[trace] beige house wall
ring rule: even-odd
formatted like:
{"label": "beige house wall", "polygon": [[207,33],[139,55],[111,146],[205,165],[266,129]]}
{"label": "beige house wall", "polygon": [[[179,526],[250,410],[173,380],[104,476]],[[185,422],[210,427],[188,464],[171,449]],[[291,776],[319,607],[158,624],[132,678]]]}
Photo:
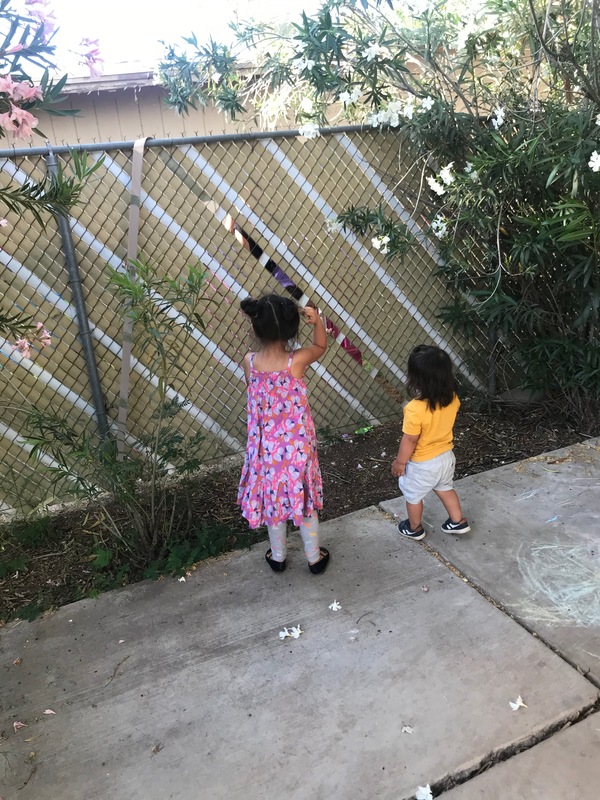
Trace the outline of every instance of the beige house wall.
{"label": "beige house wall", "polygon": [[96,92],[69,94],[60,106],[60,110],[79,110],[76,116],[57,116],[39,111],[39,127],[52,144],[66,144],[125,141],[135,140],[141,137],[170,138],[189,136],[215,135],[239,132],[239,124],[233,123],[212,107],[192,109],[188,115],[180,115],[165,103],[166,92],[161,86],[144,86]]}

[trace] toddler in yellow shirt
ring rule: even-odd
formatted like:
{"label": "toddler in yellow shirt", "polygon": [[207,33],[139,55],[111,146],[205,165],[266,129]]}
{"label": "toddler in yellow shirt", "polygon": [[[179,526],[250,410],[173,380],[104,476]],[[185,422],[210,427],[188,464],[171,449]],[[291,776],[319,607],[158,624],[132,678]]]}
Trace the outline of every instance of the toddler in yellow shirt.
{"label": "toddler in yellow shirt", "polygon": [[457,396],[451,361],[447,353],[435,346],[419,345],[409,355],[407,392],[413,398],[404,408],[403,434],[397,456],[392,465],[392,474],[399,479],[399,486],[406,500],[408,518],[398,524],[399,533],[411,539],[420,540],[426,535],[422,525],[423,499],[432,489],[443,504],[450,518],[440,527],[445,533],[464,534],[471,530],[468,521],[463,516],[459,498],[453,487],[455,460],[453,449],[453,427],[460,404]]}

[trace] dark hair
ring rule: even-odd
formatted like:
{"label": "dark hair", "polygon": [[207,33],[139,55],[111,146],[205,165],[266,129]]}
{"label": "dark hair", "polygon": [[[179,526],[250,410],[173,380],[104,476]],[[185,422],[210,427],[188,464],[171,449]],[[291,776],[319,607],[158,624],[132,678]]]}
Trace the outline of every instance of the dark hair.
{"label": "dark hair", "polygon": [[255,335],[262,342],[273,342],[280,341],[285,342],[295,339],[298,332],[300,317],[298,306],[292,299],[273,294],[263,296],[257,300],[249,297],[241,301],[241,310],[250,318]]}
{"label": "dark hair", "polygon": [[452,363],[447,353],[435,346],[419,345],[413,349],[408,360],[408,375],[407,392],[412,397],[427,401],[429,409],[433,411],[437,408],[444,408],[452,403],[456,390],[456,384],[452,371]]}

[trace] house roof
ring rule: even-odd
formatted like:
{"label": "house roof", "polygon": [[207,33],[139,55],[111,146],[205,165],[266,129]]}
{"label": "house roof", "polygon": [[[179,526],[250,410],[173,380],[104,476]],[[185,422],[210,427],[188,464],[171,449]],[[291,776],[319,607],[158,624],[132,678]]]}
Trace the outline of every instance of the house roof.
{"label": "house roof", "polygon": [[107,92],[112,92],[123,89],[138,89],[156,85],[157,83],[154,70],[141,70],[143,71],[117,73],[113,74],[104,74],[96,78],[88,77],[76,77],[68,80],[63,90],[64,95],[74,95]]}

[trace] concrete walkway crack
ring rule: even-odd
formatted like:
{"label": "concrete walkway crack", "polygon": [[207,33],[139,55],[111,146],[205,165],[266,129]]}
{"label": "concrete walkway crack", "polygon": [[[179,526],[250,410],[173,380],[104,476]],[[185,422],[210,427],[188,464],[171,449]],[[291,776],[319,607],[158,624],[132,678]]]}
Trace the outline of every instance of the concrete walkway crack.
{"label": "concrete walkway crack", "polygon": [[[526,738],[495,751],[486,756],[476,765],[471,768],[451,774],[431,785],[431,789],[434,799],[440,797],[450,790],[475,778],[493,767],[533,748],[569,727],[583,720],[600,709],[600,696],[594,703],[589,704],[578,712],[567,716],[557,722]],[[414,795],[412,795],[404,800],[414,800]]]}

